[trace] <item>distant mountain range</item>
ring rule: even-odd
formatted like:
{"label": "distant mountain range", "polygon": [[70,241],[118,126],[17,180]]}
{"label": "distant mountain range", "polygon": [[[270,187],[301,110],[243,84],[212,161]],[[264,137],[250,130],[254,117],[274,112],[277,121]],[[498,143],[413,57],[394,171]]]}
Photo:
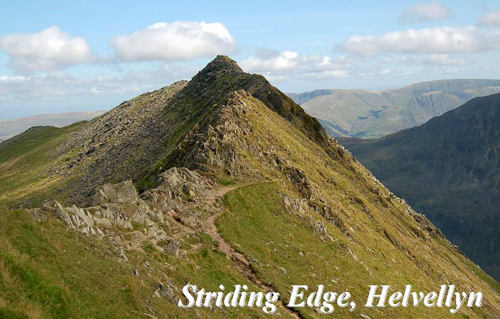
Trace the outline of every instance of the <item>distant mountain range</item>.
{"label": "distant mountain range", "polygon": [[489,96],[475,99],[458,108],[433,119],[421,126],[399,132],[377,140],[341,139],[341,143],[345,146],[377,177],[397,195],[403,197],[418,211],[424,214],[443,231],[445,235],[471,258],[498,280],[500,275],[500,93]]}
{"label": "distant mountain range", "polygon": [[433,117],[438,116],[461,105],[475,97],[484,96],[500,92],[500,80],[443,80],[419,83],[398,89],[375,92],[360,90],[319,90],[298,94],[289,94],[289,96],[302,106],[309,113],[317,118],[331,135],[339,137],[378,138],[408,128],[423,124]]}
{"label": "distant mountain range", "polygon": [[90,120],[104,113],[106,111],[91,111],[87,112],[70,112],[66,113],[44,114],[26,117],[7,120],[0,120],[0,141],[5,140],[16,135],[21,133],[34,126],[48,126],[63,127],[79,121]]}

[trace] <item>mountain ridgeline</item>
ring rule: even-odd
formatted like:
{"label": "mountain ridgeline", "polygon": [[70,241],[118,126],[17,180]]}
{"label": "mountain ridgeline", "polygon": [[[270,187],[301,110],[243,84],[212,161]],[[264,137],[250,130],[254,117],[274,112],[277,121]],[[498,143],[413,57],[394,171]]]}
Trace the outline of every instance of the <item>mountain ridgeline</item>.
{"label": "mountain ridgeline", "polygon": [[174,317],[247,318],[264,316],[260,308],[212,308],[183,309],[176,306],[185,284],[190,283],[214,292],[220,286],[247,285],[251,291],[276,291],[282,294],[276,316],[283,318],[314,318],[319,315],[314,308],[287,308],[291,285],[304,284],[313,287],[323,283],[330,290],[349,290],[358,306],[353,312],[337,307],[334,313],[344,318],[416,317],[441,318],[453,317],[448,308],[433,307],[364,308],[369,284],[388,284],[401,291],[409,283],[417,291],[437,291],[442,284],[455,284],[460,291],[482,291],[485,304],[480,308],[463,307],[459,313],[470,318],[500,317],[500,286],[452,245],[431,222],[389,191],[333,138],[327,135],[320,123],[259,75],[246,74],[228,57],[218,56],[189,82],[183,81],[128,101],[88,123],[78,123],[64,128],[38,127],[0,144],[0,254],[2,283],[0,313],[11,316],[70,317]]}
{"label": "mountain ridgeline", "polygon": [[341,137],[378,138],[408,128],[423,124],[433,117],[438,116],[461,105],[475,97],[485,96],[500,92],[500,80],[460,80],[443,80],[419,83],[402,88],[377,92],[358,90],[320,90],[298,94],[289,94],[297,103],[301,104],[308,113],[318,118],[328,132],[334,136]]}
{"label": "mountain ridgeline", "polygon": [[421,126],[399,132],[377,140],[342,139],[342,143],[386,185],[398,195],[408,200],[411,205],[431,219],[451,241],[457,244],[465,253],[495,278],[500,279],[500,198],[500,94],[474,99],[462,106],[433,119]]}
{"label": "mountain ridgeline", "polygon": [[153,183],[157,173],[170,164],[164,161],[174,159],[171,154],[184,135],[196,127],[204,127],[212,121],[219,107],[227,101],[228,93],[243,90],[257,99],[289,121],[305,134],[322,145],[326,145],[327,137],[319,122],[307,114],[289,98],[275,88],[262,76],[245,74],[234,61],[221,57],[210,63],[189,82],[179,82],[169,87],[150,93],[141,95],[137,98],[125,103],[88,124],[79,134],[73,135],[58,152],[62,154],[75,150],[79,152],[78,156],[68,159],[69,164],[62,168],[66,176],[74,176],[73,181],[64,188],[71,202],[81,203],[91,198],[97,186],[109,181],[117,181],[130,178],[138,183],[142,189]]}

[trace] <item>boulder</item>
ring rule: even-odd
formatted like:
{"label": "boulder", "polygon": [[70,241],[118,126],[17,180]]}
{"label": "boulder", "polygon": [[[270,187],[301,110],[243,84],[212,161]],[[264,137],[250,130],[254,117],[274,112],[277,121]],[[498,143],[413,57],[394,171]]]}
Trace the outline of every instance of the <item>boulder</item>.
{"label": "boulder", "polygon": [[94,196],[94,204],[99,205],[107,203],[128,203],[137,201],[139,198],[137,191],[131,180],[127,180],[120,183],[114,184],[106,184],[98,188]]}
{"label": "boulder", "polygon": [[163,248],[166,252],[176,257],[179,257],[180,253],[180,249],[182,244],[179,240],[175,239],[170,239],[167,243]]}

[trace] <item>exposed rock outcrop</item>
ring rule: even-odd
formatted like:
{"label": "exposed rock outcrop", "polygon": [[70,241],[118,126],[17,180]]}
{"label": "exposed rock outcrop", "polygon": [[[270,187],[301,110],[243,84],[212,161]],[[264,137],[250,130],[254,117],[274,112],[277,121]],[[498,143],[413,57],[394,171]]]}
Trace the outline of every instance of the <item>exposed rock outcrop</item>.
{"label": "exposed rock outcrop", "polygon": [[69,228],[77,230],[86,235],[109,238],[120,249],[142,249],[145,242],[150,242],[157,250],[164,250],[170,254],[179,257],[182,253],[181,249],[183,236],[203,227],[199,205],[204,205],[205,212],[217,206],[209,206],[210,202],[204,201],[215,185],[214,181],[186,168],[171,168],[158,176],[158,187],[147,192],[140,196],[130,180],[115,184],[106,184],[98,188],[95,193],[93,206],[82,208],[75,206],[65,207],[56,201],[47,202],[40,208],[30,210],[32,214],[37,221],[46,221],[51,215],[65,223]]}

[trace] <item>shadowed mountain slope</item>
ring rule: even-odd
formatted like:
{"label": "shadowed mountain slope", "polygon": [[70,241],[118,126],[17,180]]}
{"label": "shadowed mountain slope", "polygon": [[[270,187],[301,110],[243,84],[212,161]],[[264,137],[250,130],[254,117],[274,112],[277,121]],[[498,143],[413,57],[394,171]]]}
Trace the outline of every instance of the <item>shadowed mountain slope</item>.
{"label": "shadowed mountain slope", "polygon": [[341,142],[386,185],[398,195],[408,200],[410,204],[425,214],[455,243],[470,257],[496,278],[500,278],[500,238],[498,232],[500,223],[500,94],[480,98],[476,98],[462,106],[430,121],[422,126],[410,129],[376,140],[366,140],[346,139]]}

